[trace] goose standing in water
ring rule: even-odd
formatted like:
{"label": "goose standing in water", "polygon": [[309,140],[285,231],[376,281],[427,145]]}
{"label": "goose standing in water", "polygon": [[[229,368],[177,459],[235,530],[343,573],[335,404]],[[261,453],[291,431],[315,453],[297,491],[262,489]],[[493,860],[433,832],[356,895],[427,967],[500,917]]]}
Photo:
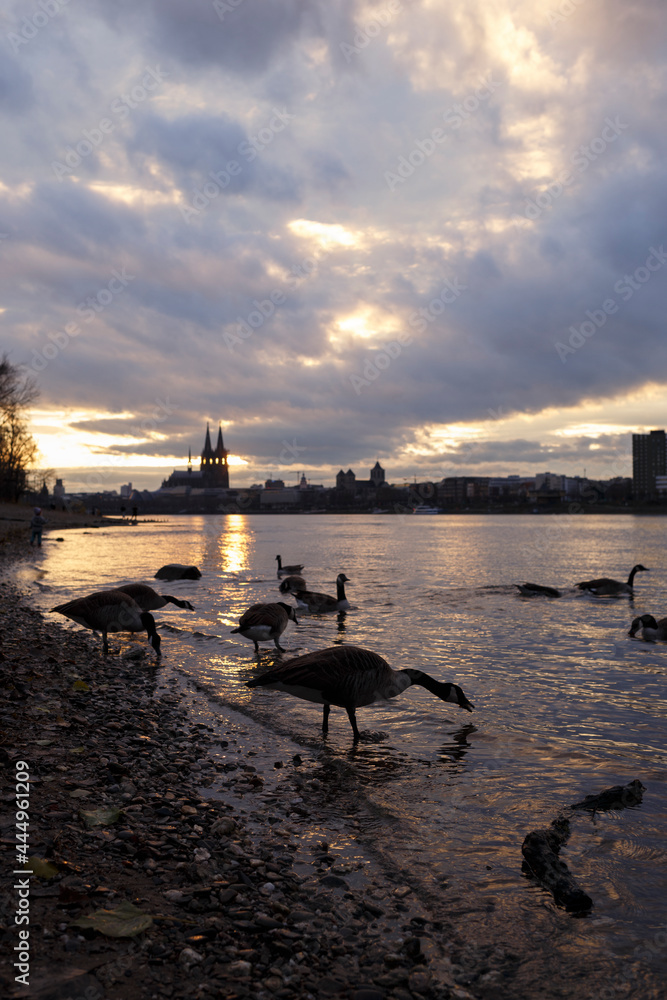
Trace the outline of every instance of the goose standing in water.
{"label": "goose standing in water", "polygon": [[575,585],[578,589],[587,591],[597,596],[632,595],[634,578],[637,572],[650,570],[640,564],[636,564],[630,572],[627,583],[625,583],[608,578],[600,578],[588,581],[581,582]]}
{"label": "goose standing in water", "polygon": [[279,585],[279,589],[282,594],[293,594],[300,590],[307,590],[307,585],[305,579],[299,575],[291,575],[284,578]]}
{"label": "goose standing in water", "polygon": [[118,590],[97,592],[55,607],[50,611],[60,613],[88,629],[102,633],[104,655],[109,653],[107,634],[111,632],[137,632],[146,631],[149,639],[158,657],[160,657],[160,638],[157,634],[154,617],[148,612],[143,610],[129,595]]}
{"label": "goose standing in water", "polygon": [[345,583],[350,582],[345,573],[341,573],[336,578],[337,596],[335,597],[322,593],[308,591],[304,588],[292,591],[298,607],[304,608],[311,612],[329,612],[340,611],[349,609],[350,604],[345,595]]}
{"label": "goose standing in water", "polygon": [[150,611],[157,610],[171,603],[181,608],[190,610],[194,610],[193,605],[186,600],[181,600],[169,595],[160,595],[150,586],[139,583],[134,583],[121,586],[116,589],[130,596],[139,606],[144,611]]}
{"label": "goose standing in water", "polygon": [[279,577],[292,574],[300,574],[304,568],[304,565],[300,564],[299,565],[293,564],[295,565],[282,566],[281,555],[277,555],[275,558],[278,563],[277,575]]}
{"label": "goose standing in water", "polygon": [[393,670],[385,660],[376,653],[353,646],[337,645],[292,659],[247,683],[248,688],[264,687],[285,692],[323,706],[322,732],[328,733],[328,721],[331,704],[345,708],[352,726],[355,743],[360,737],[356,717],[356,708],[397,696],[413,684],[421,685],[444,701],[451,702],[470,712],[474,707],[457,684],[438,681],[418,669]]}
{"label": "goose standing in water", "polygon": [[648,641],[660,641],[667,640],[667,617],[657,621],[651,614],[645,614],[634,619],[628,634],[631,638],[641,629],[642,638]]}
{"label": "goose standing in water", "polygon": [[527,582],[522,585],[515,585],[523,596],[532,597],[532,596],[541,595],[547,596],[553,598],[558,598],[561,596],[561,592],[554,588]]}
{"label": "goose standing in water", "polygon": [[231,634],[238,633],[254,642],[255,652],[259,654],[258,642],[264,642],[273,640],[278,651],[285,652],[278,640],[285,629],[289,620],[293,621],[298,624],[294,608],[282,602],[274,603],[259,603],[252,606],[241,616],[238,627],[231,630]]}

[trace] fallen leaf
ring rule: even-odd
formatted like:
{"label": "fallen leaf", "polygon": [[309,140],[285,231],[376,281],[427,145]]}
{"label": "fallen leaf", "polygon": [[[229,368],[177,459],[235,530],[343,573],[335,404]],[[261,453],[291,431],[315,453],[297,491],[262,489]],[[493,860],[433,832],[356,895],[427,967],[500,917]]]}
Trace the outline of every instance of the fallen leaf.
{"label": "fallen leaf", "polygon": [[72,926],[94,929],[107,936],[114,937],[133,937],[146,930],[151,926],[153,918],[128,902],[123,902],[113,910],[107,909],[96,910],[90,916],[81,918],[72,922]]}
{"label": "fallen leaf", "polygon": [[87,828],[110,825],[118,821],[121,814],[119,809],[115,807],[101,807],[88,811],[81,810],[79,814]]}
{"label": "fallen leaf", "polygon": [[40,878],[49,879],[58,873],[58,868],[46,860],[35,857],[30,857],[25,866],[33,872],[33,874]]}

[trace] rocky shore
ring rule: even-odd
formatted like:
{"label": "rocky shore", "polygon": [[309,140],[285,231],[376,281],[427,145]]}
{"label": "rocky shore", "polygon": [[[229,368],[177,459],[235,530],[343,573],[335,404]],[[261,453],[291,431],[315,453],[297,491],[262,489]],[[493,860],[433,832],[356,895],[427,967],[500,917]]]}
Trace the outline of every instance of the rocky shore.
{"label": "rocky shore", "polygon": [[[122,655],[103,657],[94,638],[43,618],[6,573],[0,585],[0,700],[3,789],[2,850],[2,996],[44,1000],[156,1000],[163,997],[280,998],[340,997],[348,1000],[465,1000],[471,997],[503,997],[502,975],[431,914],[399,878],[391,878],[359,849],[354,858],[320,836],[319,811],[331,794],[299,754],[275,760],[263,773],[242,741],[221,738],[220,727],[199,722],[182,684],[142,641],[130,641]],[[29,771],[27,873],[17,850],[16,784]],[[29,965],[28,978],[17,982],[16,954]],[[16,925],[15,915],[28,905],[29,924]]]}

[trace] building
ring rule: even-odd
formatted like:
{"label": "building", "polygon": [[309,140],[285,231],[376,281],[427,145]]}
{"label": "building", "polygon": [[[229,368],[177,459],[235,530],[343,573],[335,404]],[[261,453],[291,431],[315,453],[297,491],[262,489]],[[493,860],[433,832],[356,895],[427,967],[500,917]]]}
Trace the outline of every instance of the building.
{"label": "building", "polygon": [[635,500],[640,499],[657,499],[656,477],[667,475],[667,443],[665,430],[653,430],[646,434],[633,434],[632,439],[633,465],[633,491]]}
{"label": "building", "polygon": [[183,471],[175,470],[168,479],[164,480],[161,489],[170,489],[184,487],[194,489],[229,489],[228,451],[224,446],[221,427],[220,425],[215,451],[212,447],[209,427],[207,423],[204,446],[201,456],[200,467],[199,471],[193,470],[192,466],[191,451],[189,449],[187,470]]}
{"label": "building", "polygon": [[349,468],[346,473],[341,469],[336,476],[336,488],[356,492],[360,490],[379,489],[385,485],[385,471],[380,465],[378,460],[375,465],[370,471],[369,480],[357,480],[354,472]]}

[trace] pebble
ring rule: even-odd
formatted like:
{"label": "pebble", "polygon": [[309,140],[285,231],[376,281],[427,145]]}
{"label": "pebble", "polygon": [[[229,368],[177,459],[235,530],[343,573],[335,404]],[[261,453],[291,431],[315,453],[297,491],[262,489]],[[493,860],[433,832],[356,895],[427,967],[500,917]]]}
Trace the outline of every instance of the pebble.
{"label": "pebble", "polygon": [[[47,974],[63,954],[76,967],[95,968],[100,995],[114,996],[113,983],[131,978],[132,1000],[218,996],[291,1000],[328,996],[364,1000],[441,1000],[450,992],[453,1000],[470,1000],[462,986],[445,993],[427,965],[437,959],[442,970],[442,944],[419,944],[435,936],[425,917],[411,926],[410,885],[393,886],[376,875],[371,901],[352,875],[363,870],[355,861],[364,851],[356,845],[352,855],[341,850],[338,837],[349,829],[333,815],[328,800],[329,783],[314,777],[310,752],[253,767],[231,733],[223,741],[191,722],[182,698],[183,683],[170,676],[164,663],[157,688],[148,663],[123,663],[119,657],[103,658],[90,637],[49,624],[17,601],[0,608],[0,651],[8,660],[31,633],[30,669],[16,675],[31,697],[18,703],[0,699],[0,724],[11,733],[3,746],[14,756],[26,751],[25,734],[38,725],[52,745],[32,751],[31,829],[37,853],[46,849],[65,873],[39,885],[44,894],[30,899],[41,935],[32,975]],[[111,908],[128,901],[158,919],[136,938],[118,939],[73,934],[69,922],[100,907]],[[125,810],[120,823],[87,832],[76,810],[115,805]],[[61,884],[74,873],[81,885],[71,884],[66,913],[58,904]],[[59,660],[46,667],[37,645],[58,649]],[[41,705],[50,706],[66,725],[50,724],[51,715],[35,714]],[[90,692],[72,691],[74,679],[85,681]],[[69,793],[79,788],[86,793],[79,804]],[[214,757],[224,742],[226,756]]]}
{"label": "pebble", "polygon": [[187,967],[197,964],[203,961],[204,956],[198,952],[191,948],[187,947],[180,952],[178,957],[179,963]]}

